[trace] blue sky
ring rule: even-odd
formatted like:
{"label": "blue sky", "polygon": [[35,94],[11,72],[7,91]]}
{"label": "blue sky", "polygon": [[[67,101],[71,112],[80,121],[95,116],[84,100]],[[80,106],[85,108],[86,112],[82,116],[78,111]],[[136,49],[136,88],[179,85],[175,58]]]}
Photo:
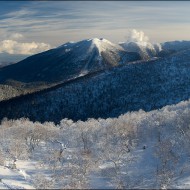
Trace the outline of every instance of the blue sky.
{"label": "blue sky", "polygon": [[[18,2],[14,1],[8,2],[0,2],[0,41],[7,40],[13,40],[20,43],[29,43],[33,42],[38,43],[43,43],[52,47],[58,46],[68,41],[78,41],[84,39],[96,37],[102,37],[116,43],[126,40],[126,35],[130,29],[142,30],[149,38],[153,42],[160,42],[176,40],[190,40],[190,2],[186,1],[181,2],[177,1],[146,1],[96,1],[81,2],[75,1],[46,1],[48,2],[42,1],[22,1]],[[14,34],[20,34],[23,36],[13,39]]]}

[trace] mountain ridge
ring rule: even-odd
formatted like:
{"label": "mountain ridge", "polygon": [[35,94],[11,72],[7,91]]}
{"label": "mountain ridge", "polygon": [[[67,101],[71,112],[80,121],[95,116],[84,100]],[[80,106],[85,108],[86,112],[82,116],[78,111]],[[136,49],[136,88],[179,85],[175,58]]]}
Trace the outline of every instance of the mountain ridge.
{"label": "mountain ridge", "polygon": [[47,91],[36,93],[13,100],[8,101],[0,104],[4,109],[0,111],[0,118],[7,117],[10,119],[14,119],[22,117],[27,117],[33,120],[37,120],[43,122],[48,120],[49,121],[59,122],[63,118],[67,118],[75,120],[85,120],[89,118],[99,118],[116,117],[129,111],[136,111],[140,109],[147,111],[160,108],[166,105],[174,104],[189,98],[190,94],[190,78],[189,74],[190,54],[190,50],[184,50],[168,57],[149,61],[140,61],[111,68],[105,71],[92,74],[90,77],[84,76],[60,87]]}
{"label": "mountain ridge", "polygon": [[9,85],[14,87],[16,85],[20,91],[26,91],[26,93],[34,92],[38,89],[42,89],[47,87],[52,86],[70,79],[92,72],[116,66],[120,64],[126,63],[131,61],[140,60],[140,56],[136,53],[126,51],[121,47],[110,42],[108,40],[95,38],[74,43],[67,43],[63,45],[53,49],[31,56],[16,64],[7,66],[7,67],[0,68],[0,85]]}
{"label": "mountain ridge", "polygon": [[[56,53],[57,57],[67,54],[73,50],[67,50],[73,48],[74,52],[69,56],[68,60],[74,56],[74,63],[78,64],[75,59],[81,59],[87,56],[86,62],[83,61],[81,69],[75,71],[76,75],[71,75],[63,80],[60,80],[56,83],[50,83],[45,85],[38,83],[36,88],[35,83],[30,83],[29,86],[34,85],[36,91],[29,93],[24,92],[25,87],[18,89],[24,84],[12,81],[13,87],[9,86],[3,85],[4,89],[0,95],[8,96],[10,91],[14,95],[8,101],[0,97],[3,101],[0,106],[4,108],[0,111],[0,119],[6,117],[16,119],[22,117],[27,117],[33,120],[45,121],[50,120],[58,123],[62,118],[70,118],[74,120],[85,120],[89,118],[99,118],[116,117],[129,111],[136,111],[140,109],[147,111],[160,108],[164,106],[177,103],[190,97],[190,66],[190,49],[188,45],[184,45],[180,43],[180,48],[173,49],[173,43],[171,43],[172,48],[168,49],[169,42],[163,51],[168,51],[164,56],[148,59],[142,59],[126,61],[127,55],[138,55],[138,53],[132,54],[121,47],[118,48],[109,43],[104,39],[90,39],[74,43],[67,43],[63,46],[56,49]],[[90,70],[92,64],[98,65],[100,60],[100,54],[106,60],[110,61],[111,66]],[[51,55],[54,60],[54,50],[45,52]],[[38,59],[38,56],[43,57],[43,53],[32,58]],[[103,40],[104,45],[98,47]],[[86,55],[81,52],[91,52]],[[121,64],[118,60],[125,60]],[[86,70],[91,72],[82,73]],[[115,65],[115,60],[118,64]],[[45,65],[46,63],[41,63]]]}

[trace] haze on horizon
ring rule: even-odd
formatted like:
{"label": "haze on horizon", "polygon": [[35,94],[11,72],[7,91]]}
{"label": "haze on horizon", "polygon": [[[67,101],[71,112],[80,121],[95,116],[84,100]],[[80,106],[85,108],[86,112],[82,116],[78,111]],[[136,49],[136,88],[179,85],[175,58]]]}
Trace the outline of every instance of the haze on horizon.
{"label": "haze on horizon", "polygon": [[140,2],[136,1],[122,1],[116,2],[110,1],[93,1],[89,2],[75,1],[76,2],[62,1],[57,2],[49,1],[25,1],[18,2],[14,1],[4,2],[1,2],[0,11],[0,52],[4,52],[14,54],[26,54],[30,55],[36,53],[58,46],[69,41],[79,41],[84,39],[97,37],[100,38],[102,37],[116,43],[126,41],[128,33],[132,29],[136,29],[136,31],[142,31],[146,34],[145,39],[148,36],[151,42],[160,42],[178,40],[189,40],[190,28],[190,13],[189,8],[190,2],[162,1],[148,2],[144,1]]}

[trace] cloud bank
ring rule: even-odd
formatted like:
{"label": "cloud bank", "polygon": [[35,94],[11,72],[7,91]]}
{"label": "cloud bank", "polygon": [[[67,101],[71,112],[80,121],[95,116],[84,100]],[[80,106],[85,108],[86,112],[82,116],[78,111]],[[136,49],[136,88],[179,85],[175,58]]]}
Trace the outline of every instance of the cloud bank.
{"label": "cloud bank", "polygon": [[50,49],[51,47],[50,45],[45,43],[31,42],[19,42],[18,40],[24,37],[22,36],[24,35],[17,33],[13,33],[15,34],[10,35],[9,39],[4,40],[0,41],[0,53],[18,54],[29,55],[30,55],[42,52]]}

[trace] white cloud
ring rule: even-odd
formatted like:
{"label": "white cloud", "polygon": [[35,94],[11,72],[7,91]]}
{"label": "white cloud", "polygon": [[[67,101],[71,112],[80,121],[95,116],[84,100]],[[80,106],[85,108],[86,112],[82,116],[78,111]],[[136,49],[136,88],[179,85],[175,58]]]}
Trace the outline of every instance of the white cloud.
{"label": "white cloud", "polygon": [[161,51],[162,49],[161,45],[158,43],[154,44],[149,41],[149,37],[145,35],[145,33],[141,30],[139,30],[133,29],[129,31],[127,35],[127,40],[126,44],[127,43],[133,42],[141,46],[147,47],[148,48],[153,49],[157,52]]}
{"label": "white cloud", "polygon": [[4,16],[9,17],[16,17],[16,18],[24,16],[24,17],[33,15],[37,12],[36,11],[27,9],[28,8],[22,8],[24,9],[13,11],[14,12],[10,12],[4,15]]}
{"label": "white cloud", "polygon": [[133,29],[129,31],[127,35],[127,42],[135,42],[139,43],[143,45],[143,44],[146,45],[149,41],[149,40],[148,36],[145,35],[143,31],[138,31],[135,29]]}
{"label": "white cloud", "polygon": [[9,38],[12,39],[16,39],[14,40],[19,39],[23,38],[23,35],[19,33],[13,33],[15,34],[11,34]]}
{"label": "white cloud", "polygon": [[19,42],[14,40],[8,39],[10,40],[4,40],[0,42],[0,53],[5,52],[11,54],[21,54],[30,55],[45,51],[50,49],[52,47],[48,44],[44,43],[39,43],[35,42],[27,43]]}

